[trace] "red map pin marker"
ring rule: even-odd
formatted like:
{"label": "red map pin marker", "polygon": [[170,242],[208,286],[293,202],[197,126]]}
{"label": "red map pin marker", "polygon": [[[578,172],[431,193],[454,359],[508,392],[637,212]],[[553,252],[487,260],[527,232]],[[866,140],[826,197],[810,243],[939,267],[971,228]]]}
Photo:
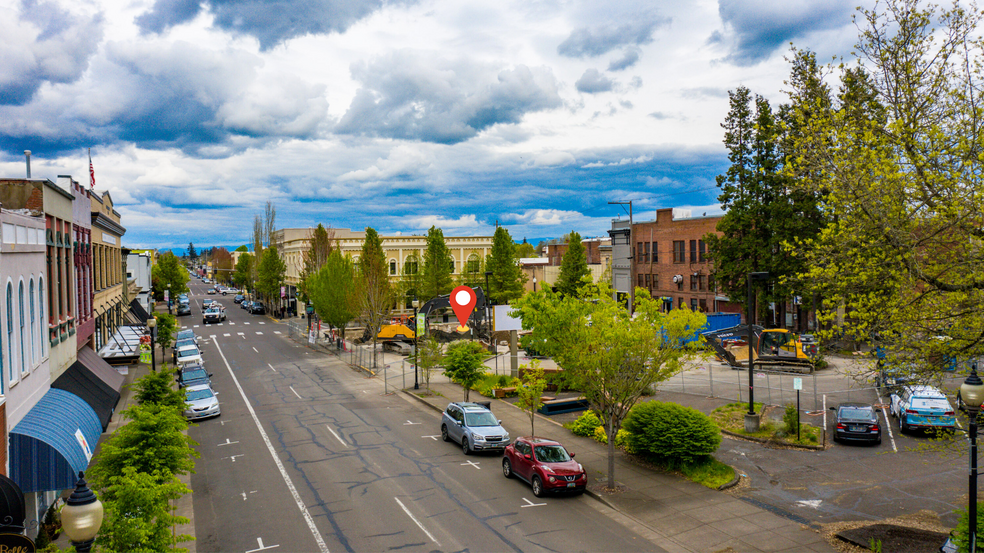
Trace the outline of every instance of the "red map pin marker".
{"label": "red map pin marker", "polygon": [[467,322],[475,306],[477,299],[475,292],[469,287],[464,284],[455,288],[450,295],[450,304],[459,321],[459,325],[457,330],[460,333],[468,332],[469,328]]}

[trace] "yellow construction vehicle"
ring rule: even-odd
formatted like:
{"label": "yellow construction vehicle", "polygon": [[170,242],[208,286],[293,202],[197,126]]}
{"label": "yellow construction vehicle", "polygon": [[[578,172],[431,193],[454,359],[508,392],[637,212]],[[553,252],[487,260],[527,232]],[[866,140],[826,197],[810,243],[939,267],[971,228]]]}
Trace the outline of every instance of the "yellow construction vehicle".
{"label": "yellow construction vehicle", "polygon": [[[752,369],[757,370],[766,370],[811,373],[814,369],[815,359],[807,352],[799,335],[785,329],[764,329],[758,326],[753,326]],[[748,331],[747,324],[711,332],[707,332],[703,334],[708,344],[715,350],[719,357],[733,368],[747,367],[748,345],[747,341]],[[810,344],[810,352],[816,349]]]}

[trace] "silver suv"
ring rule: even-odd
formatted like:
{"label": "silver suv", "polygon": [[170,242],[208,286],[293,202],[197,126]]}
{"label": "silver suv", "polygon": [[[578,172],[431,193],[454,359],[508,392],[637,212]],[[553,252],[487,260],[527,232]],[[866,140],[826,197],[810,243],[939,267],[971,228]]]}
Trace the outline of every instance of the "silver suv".
{"label": "silver suv", "polygon": [[451,402],[442,415],[441,434],[444,441],[455,441],[461,444],[463,452],[467,455],[474,451],[503,451],[510,442],[509,434],[488,408],[480,404],[467,402]]}

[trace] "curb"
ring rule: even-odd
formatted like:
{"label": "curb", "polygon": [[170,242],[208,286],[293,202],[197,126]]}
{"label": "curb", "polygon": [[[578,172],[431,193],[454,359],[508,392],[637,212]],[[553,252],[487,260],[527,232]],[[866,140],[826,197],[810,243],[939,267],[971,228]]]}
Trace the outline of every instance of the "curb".
{"label": "curb", "polygon": [[442,413],[444,411],[442,409],[436,406],[431,404],[425,399],[405,390],[400,390],[400,392],[407,396],[411,397],[419,402],[432,409],[438,412],[438,413]]}
{"label": "curb", "polygon": [[741,475],[737,469],[730,465],[727,466],[731,467],[734,473],[734,477],[731,481],[721,485],[716,488],[719,491],[724,491],[731,488],[736,486],[741,480]]}
{"label": "curb", "polygon": [[779,440],[775,440],[744,435],[723,429],[719,429],[723,434],[731,437],[763,444],[775,444],[789,447],[799,449],[817,451],[825,451],[825,447],[821,445],[816,445],[816,446],[796,444]]}

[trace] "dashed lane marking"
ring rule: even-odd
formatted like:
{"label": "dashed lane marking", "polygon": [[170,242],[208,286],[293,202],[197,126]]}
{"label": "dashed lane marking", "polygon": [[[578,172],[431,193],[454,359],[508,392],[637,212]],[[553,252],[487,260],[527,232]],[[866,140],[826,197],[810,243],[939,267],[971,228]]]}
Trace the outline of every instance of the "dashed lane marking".
{"label": "dashed lane marking", "polygon": [[292,386],[289,386],[289,388],[295,395],[299,399],[303,399],[293,388]]}
{"label": "dashed lane marking", "polygon": [[349,447],[347,443],[329,426],[326,425],[326,427],[329,431],[340,443],[347,448],[348,447]]}

